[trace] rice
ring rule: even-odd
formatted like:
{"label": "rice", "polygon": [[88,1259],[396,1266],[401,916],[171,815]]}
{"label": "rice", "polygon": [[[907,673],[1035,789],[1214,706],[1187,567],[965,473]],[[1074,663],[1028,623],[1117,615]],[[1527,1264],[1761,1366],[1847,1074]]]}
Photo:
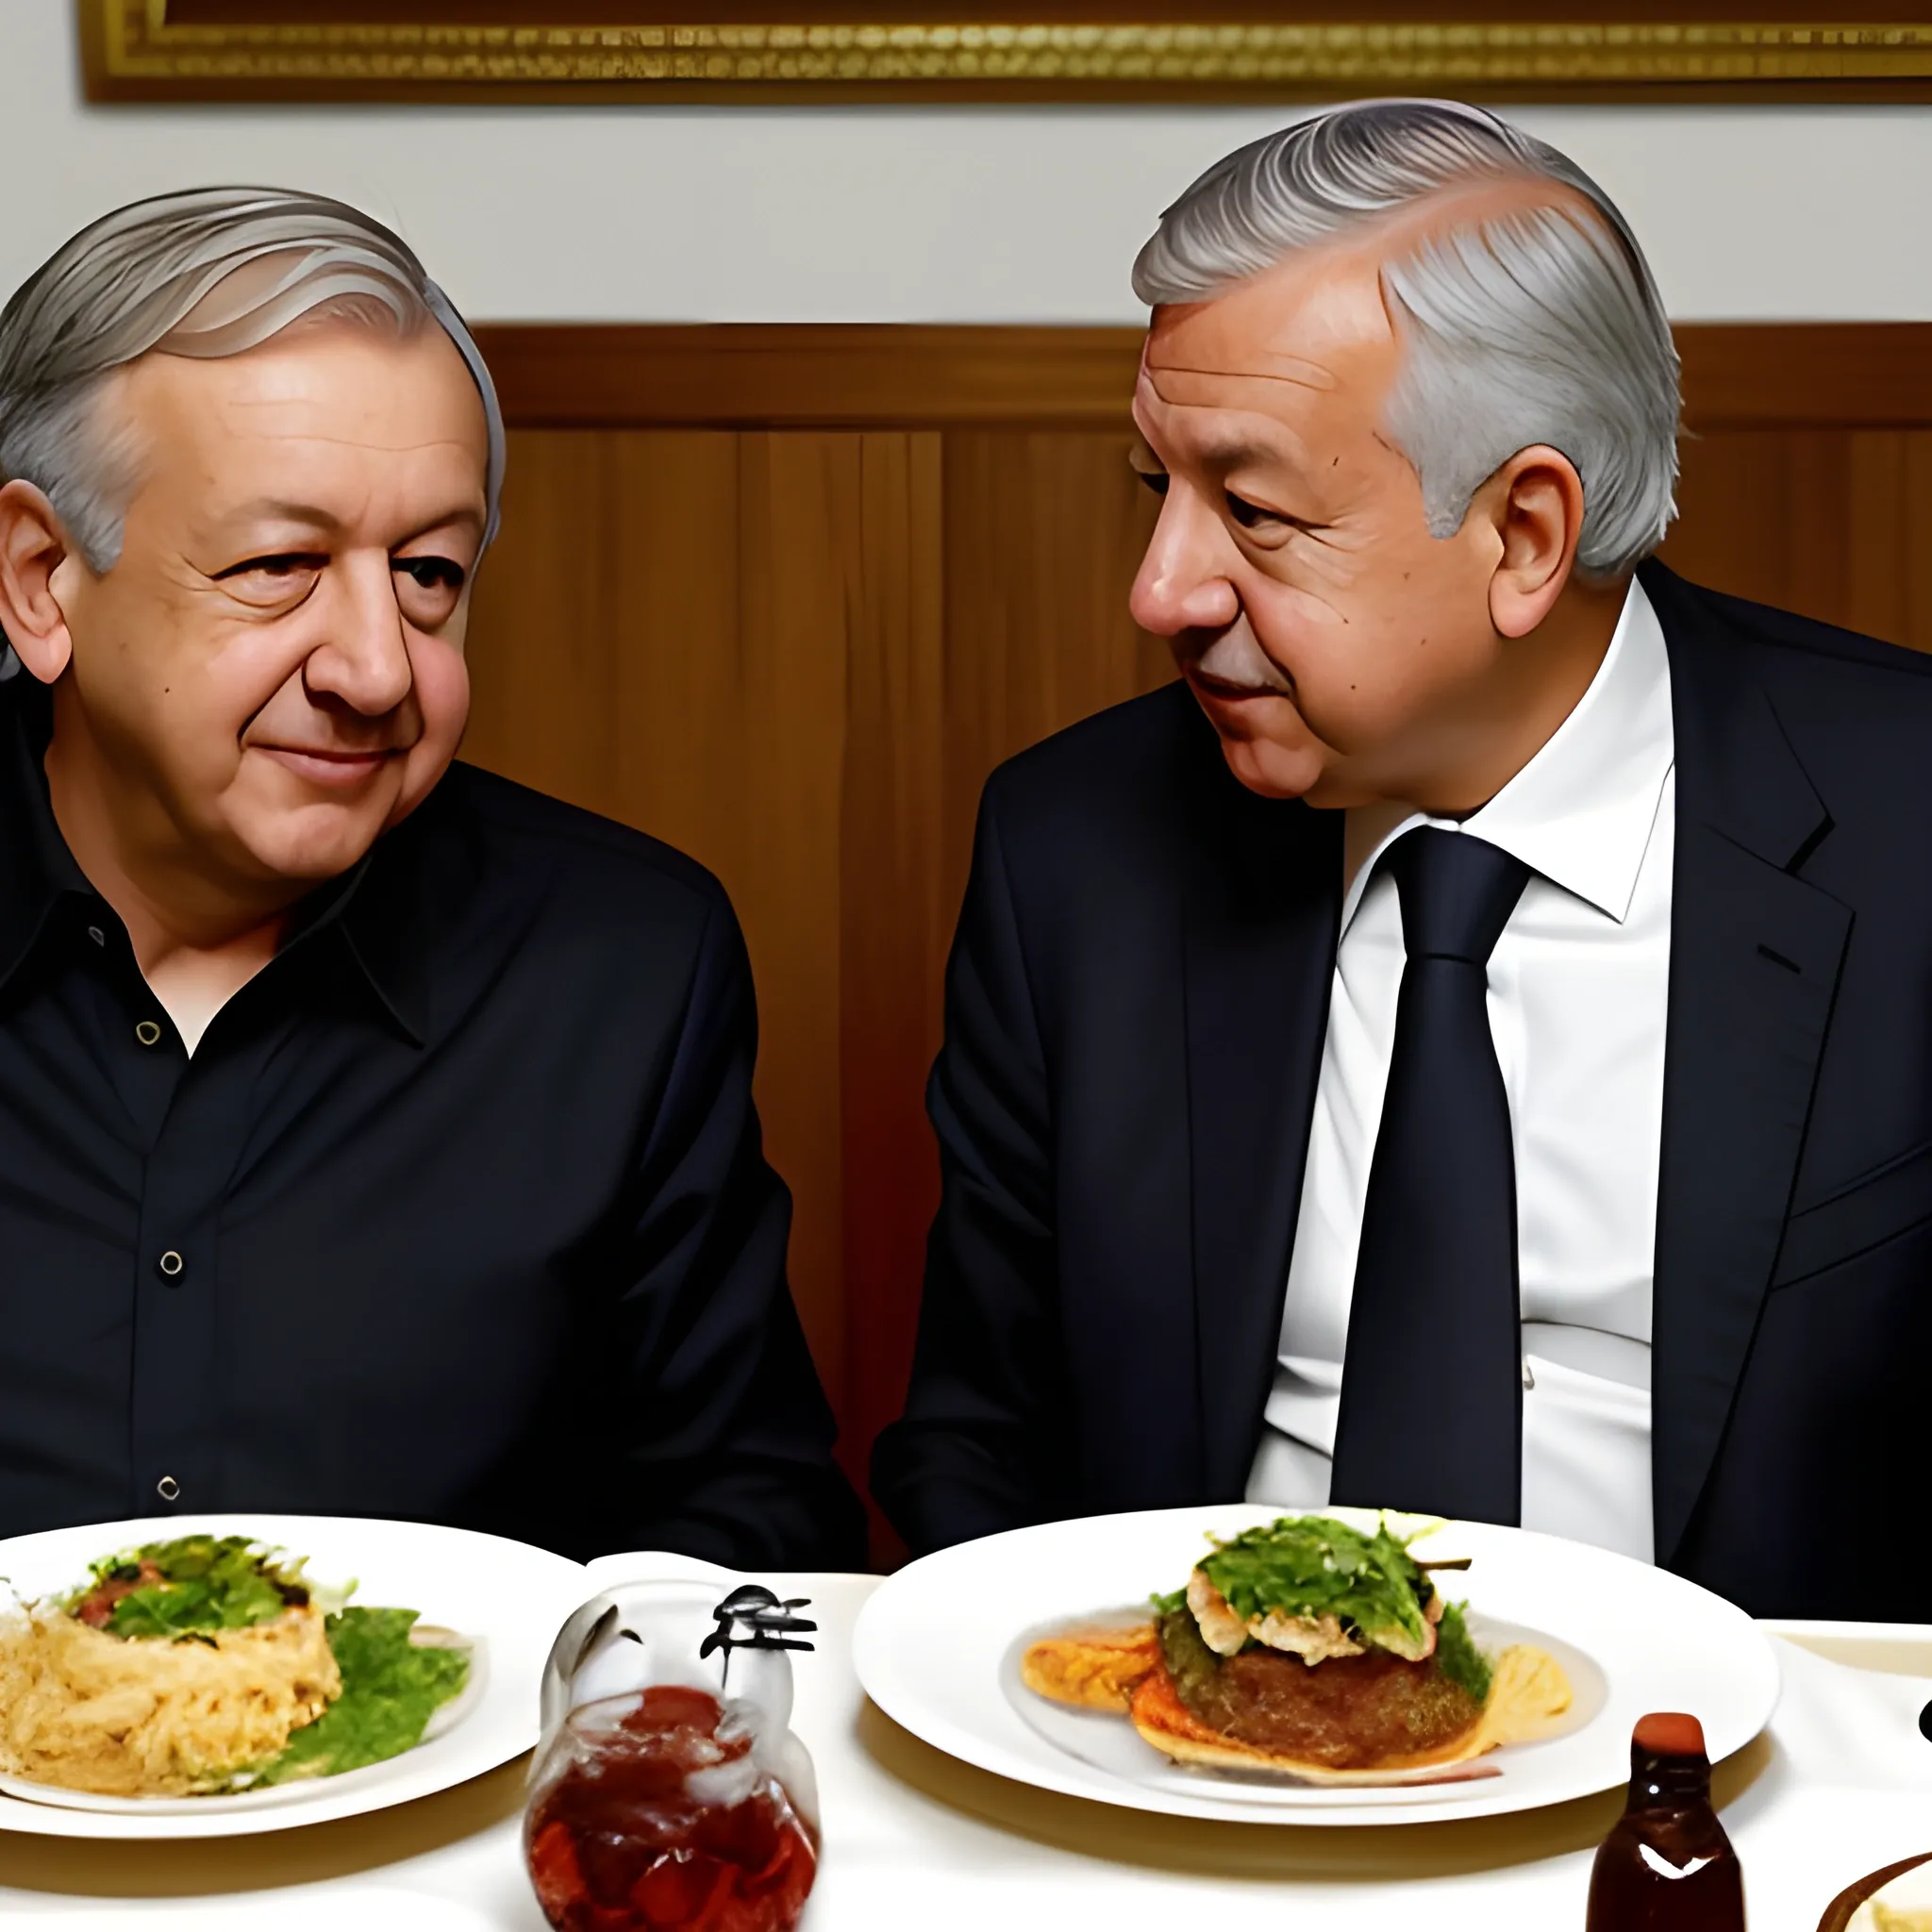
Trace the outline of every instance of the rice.
{"label": "rice", "polygon": [[25,1780],[120,1797],[175,1795],[208,1790],[230,1774],[277,1755],[296,1729],[315,1720],[341,1692],[341,1681],[321,1609],[308,1603],[254,1626],[178,1639],[117,1637],[80,1622],[58,1607],[36,1604],[0,1618],[0,1769]]}

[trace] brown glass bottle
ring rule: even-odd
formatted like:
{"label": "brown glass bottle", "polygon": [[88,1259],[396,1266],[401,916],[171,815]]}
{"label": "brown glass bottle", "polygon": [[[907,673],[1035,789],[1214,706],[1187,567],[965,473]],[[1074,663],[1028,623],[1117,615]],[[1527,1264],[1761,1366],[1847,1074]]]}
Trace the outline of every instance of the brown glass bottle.
{"label": "brown glass bottle", "polygon": [[1700,1724],[1693,1716],[1657,1712],[1639,1720],[1632,1738],[1632,1774],[1626,1810],[1596,1854],[1589,1899],[1587,1932],[1742,1932],[1746,1923],[1740,1865],[1710,1802],[1710,1768]]}

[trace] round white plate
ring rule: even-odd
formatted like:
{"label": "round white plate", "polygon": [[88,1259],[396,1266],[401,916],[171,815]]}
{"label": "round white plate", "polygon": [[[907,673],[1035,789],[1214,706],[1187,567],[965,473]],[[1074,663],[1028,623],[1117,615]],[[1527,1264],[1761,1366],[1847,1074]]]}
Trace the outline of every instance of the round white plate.
{"label": "round white plate", "polygon": [[[1266,1777],[1180,1768],[1141,1740],[1124,1718],[1055,1706],[1025,1690],[1017,1663],[1028,1640],[1068,1620],[1145,1605],[1150,1594],[1180,1587],[1212,1534],[1225,1537],[1290,1511],[1241,1505],[1086,1519],[1023,1529],[955,1547],[914,1562],[885,1582],[868,1601],[855,1630],[855,1664],[865,1691],[896,1723],[952,1757],[1039,1788],[1144,1810],[1213,1819],[1320,1825],[1405,1824],[1485,1816],[1560,1803],[1628,1781],[1631,1727],[1646,1711],[1687,1710],[1701,1718],[1713,1761],[1742,1748],[1764,1727],[1778,1698],[1778,1669],[1770,1642],[1740,1609],[1673,1574],[1585,1544],[1489,1524],[1453,1523],[1414,1547],[1419,1556],[1473,1557],[1470,1571],[1443,1577],[1444,1590],[1468,1602],[1479,1641],[1534,1641],[1556,1654],[1572,1675],[1577,1705],[1558,1735],[1482,1759],[1497,1774],[1465,1782],[1376,1788],[1314,1788]],[[1365,1522],[1359,1511],[1325,1512]]]}
{"label": "round white plate", "polygon": [[384,1762],[333,1776],[217,1797],[184,1799],[109,1799],[0,1777],[0,1829],[60,1836],[120,1839],[208,1838],[287,1828],[380,1809],[455,1786],[518,1757],[537,1741],[540,1678],[551,1643],[565,1619],[589,1592],[581,1564],[512,1541],[437,1525],[391,1521],[238,1514],[174,1517],[87,1525],[0,1541],[0,1574],[24,1599],[63,1593],[84,1579],[93,1559],[125,1548],[197,1532],[243,1535],[308,1559],[308,1574],[321,1585],[356,1583],[355,1605],[414,1607],[425,1624],[443,1626],[475,1641],[473,1682],[415,1749]]}
{"label": "round white plate", "polygon": [[350,1924],[381,1929],[408,1928],[408,1932],[495,1932],[500,1923],[467,1905],[423,1892],[359,1883],[184,1901],[121,1900],[112,1906],[29,1909],[8,1905],[6,1911],[7,1932],[340,1932]]}
{"label": "round white plate", "polygon": [[1921,1864],[1893,1879],[1874,1895],[1874,1899],[1859,1907],[1849,1922],[1848,1932],[1875,1932],[1881,1923],[1877,1907],[1884,1907],[1891,1912],[1932,1915],[1932,1865]]}

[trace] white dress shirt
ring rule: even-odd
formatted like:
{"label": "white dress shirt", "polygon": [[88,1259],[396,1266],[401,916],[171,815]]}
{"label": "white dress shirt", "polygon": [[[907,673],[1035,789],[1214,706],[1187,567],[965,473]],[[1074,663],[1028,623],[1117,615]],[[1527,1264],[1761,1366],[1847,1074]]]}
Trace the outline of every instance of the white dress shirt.
{"label": "white dress shirt", "polygon": [[1667,650],[1651,604],[1633,580],[1607,657],[1581,701],[1543,747],[1491,802],[1459,824],[1385,806],[1348,811],[1341,937],[1267,1424],[1247,1489],[1251,1501],[1318,1507],[1326,1502],[1361,1219],[1388,1074],[1405,956],[1397,887],[1375,861],[1402,832],[1425,823],[1481,836],[1523,860],[1533,872],[1489,962],[1488,1011],[1513,1125],[1524,1357],[1523,1524],[1653,1559],[1649,1355],[1666,1026],[1674,839],[1674,738]]}

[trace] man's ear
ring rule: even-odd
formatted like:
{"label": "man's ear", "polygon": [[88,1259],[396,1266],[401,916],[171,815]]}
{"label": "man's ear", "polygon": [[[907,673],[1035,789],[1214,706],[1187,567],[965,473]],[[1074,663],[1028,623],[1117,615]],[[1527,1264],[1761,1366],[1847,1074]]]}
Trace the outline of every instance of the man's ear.
{"label": "man's ear", "polygon": [[34,485],[16,479],[0,486],[0,628],[29,674],[44,684],[54,684],[65,670],[72,655],[72,641],[66,617],[54,588],[55,574],[71,558],[78,560],[78,554],[47,497]]}
{"label": "man's ear", "polygon": [[1584,518],[1584,491],[1578,473],[1570,459],[1550,446],[1537,445],[1517,453],[1488,480],[1480,493],[1500,540],[1500,552],[1490,584],[1491,615],[1496,632],[1514,639],[1530,634],[1543,622],[1571,579]]}

